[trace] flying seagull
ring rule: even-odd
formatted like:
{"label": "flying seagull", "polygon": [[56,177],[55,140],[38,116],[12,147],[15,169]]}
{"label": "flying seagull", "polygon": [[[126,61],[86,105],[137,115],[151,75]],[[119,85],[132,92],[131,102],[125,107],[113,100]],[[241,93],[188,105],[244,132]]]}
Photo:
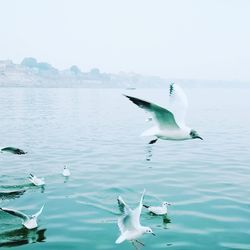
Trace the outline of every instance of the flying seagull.
{"label": "flying seagull", "polygon": [[37,228],[37,220],[38,216],[42,213],[44,206],[44,204],[41,209],[36,213],[33,215],[29,216],[19,211],[7,208],[0,208],[0,211],[3,211],[14,216],[21,218],[23,220],[22,224],[28,229],[32,229]]}
{"label": "flying seagull", "polygon": [[22,155],[20,154],[25,154],[28,152],[25,152],[21,149],[13,147],[4,147],[6,148],[2,148],[1,151],[2,152],[9,152],[15,154]]}
{"label": "flying seagull", "polygon": [[154,136],[157,138],[150,141],[149,144],[155,143],[158,139],[169,140],[178,140],[199,139],[203,140],[195,130],[188,127],[185,123],[185,119],[186,111],[188,104],[186,96],[183,90],[175,83],[171,83],[169,90],[169,98],[171,111],[167,109],[153,103],[131,96],[125,95],[128,99],[141,108],[151,113],[157,125],[143,132],[142,136]]}
{"label": "flying seagull", "polygon": [[161,206],[153,206],[143,205],[149,212],[155,215],[166,215],[168,212],[168,206],[172,205],[168,202],[163,202]]}
{"label": "flying seagull", "polygon": [[137,239],[143,235],[143,234],[148,233],[155,235],[150,227],[146,227],[141,225],[140,222],[140,217],[143,204],[142,204],[144,196],[145,191],[144,191],[141,197],[138,207],[132,210],[124,201],[120,195],[117,200],[119,208],[122,214],[122,215],[118,220],[118,226],[121,233],[119,237],[117,239],[115,244],[119,244],[126,240],[131,241],[133,245],[137,248],[135,243],[138,243],[142,245],[145,245],[137,240]]}

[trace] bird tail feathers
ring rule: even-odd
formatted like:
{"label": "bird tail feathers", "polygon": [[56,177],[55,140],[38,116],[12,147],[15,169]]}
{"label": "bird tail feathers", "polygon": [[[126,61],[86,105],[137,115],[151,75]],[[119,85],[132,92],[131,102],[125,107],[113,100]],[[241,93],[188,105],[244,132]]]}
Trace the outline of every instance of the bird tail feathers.
{"label": "bird tail feathers", "polygon": [[125,234],[121,234],[117,239],[115,243],[118,244],[119,244],[126,240],[126,238]]}

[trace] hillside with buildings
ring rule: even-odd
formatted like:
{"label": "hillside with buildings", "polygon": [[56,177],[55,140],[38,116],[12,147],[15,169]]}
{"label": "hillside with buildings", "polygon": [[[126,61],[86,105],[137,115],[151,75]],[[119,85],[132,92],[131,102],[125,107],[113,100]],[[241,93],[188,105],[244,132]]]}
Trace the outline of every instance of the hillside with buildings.
{"label": "hillside with buildings", "polygon": [[116,87],[124,88],[145,87],[160,87],[165,85],[166,81],[158,77],[143,76],[138,74],[121,72],[118,74],[102,73],[99,69],[95,68],[92,69],[88,72],[82,72],[80,68],[74,65],[67,69],[63,70],[59,70],[46,62],[39,62],[34,58],[24,58],[20,64],[13,63],[11,60],[4,60],[0,61],[0,87],[90,87],[97,88],[101,87],[105,88]]}

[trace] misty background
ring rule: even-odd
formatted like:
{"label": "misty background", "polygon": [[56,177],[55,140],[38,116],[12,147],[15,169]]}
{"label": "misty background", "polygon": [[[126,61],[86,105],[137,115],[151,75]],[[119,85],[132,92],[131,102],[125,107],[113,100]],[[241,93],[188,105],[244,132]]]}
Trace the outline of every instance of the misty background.
{"label": "misty background", "polygon": [[22,0],[24,1],[14,0],[5,1],[1,0],[0,17],[1,33],[0,46],[0,60],[11,60],[18,64],[26,57],[33,57],[40,62],[48,62],[54,67],[60,70],[68,69],[73,65],[77,65],[83,72],[90,72],[94,67],[103,72],[117,74],[121,72],[133,72],[137,74],[172,79],[216,80],[235,81],[250,81],[250,52],[249,48],[250,40],[250,2],[246,0],[211,0],[207,1],[189,0],[158,0],[154,1],[144,0],[128,0],[124,1],[110,0],[103,1],[93,0],[52,0]]}

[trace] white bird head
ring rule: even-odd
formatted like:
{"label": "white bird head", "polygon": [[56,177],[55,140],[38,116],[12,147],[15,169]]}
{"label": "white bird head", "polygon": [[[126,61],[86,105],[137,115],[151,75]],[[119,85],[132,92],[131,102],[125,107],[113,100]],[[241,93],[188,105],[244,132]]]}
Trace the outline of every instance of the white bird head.
{"label": "white bird head", "polygon": [[198,132],[192,129],[191,130],[189,134],[192,140],[193,139],[199,139],[203,140],[203,138],[199,136]]}
{"label": "white bird head", "polygon": [[167,207],[171,205],[171,203],[167,202],[163,202],[162,205],[162,207]]}
{"label": "white bird head", "polygon": [[153,232],[153,230],[149,227],[142,227],[142,230],[144,234],[151,234],[155,236],[156,236]]}

